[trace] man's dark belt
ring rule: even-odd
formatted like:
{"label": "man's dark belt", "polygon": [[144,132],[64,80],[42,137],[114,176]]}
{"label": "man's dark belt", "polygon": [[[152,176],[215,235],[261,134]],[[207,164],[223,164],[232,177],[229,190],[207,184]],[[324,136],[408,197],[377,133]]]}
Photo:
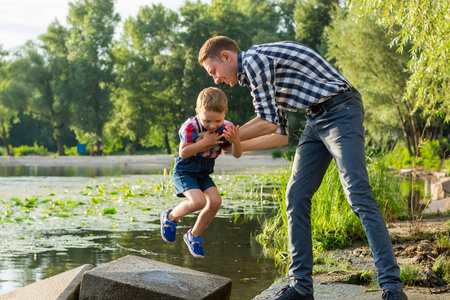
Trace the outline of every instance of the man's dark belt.
{"label": "man's dark belt", "polygon": [[334,96],[323,102],[310,107],[305,108],[306,113],[311,117],[315,117],[319,115],[325,111],[325,110],[338,104],[350,98],[355,94],[359,92],[354,88],[352,87],[351,86],[350,90]]}

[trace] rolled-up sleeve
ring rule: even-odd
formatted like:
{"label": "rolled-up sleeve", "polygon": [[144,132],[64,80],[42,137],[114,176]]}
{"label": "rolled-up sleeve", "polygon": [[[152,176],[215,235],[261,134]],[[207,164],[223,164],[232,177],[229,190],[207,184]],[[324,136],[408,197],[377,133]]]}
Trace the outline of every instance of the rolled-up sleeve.
{"label": "rolled-up sleeve", "polygon": [[247,59],[247,63],[244,65],[244,69],[247,74],[248,78],[252,78],[249,86],[253,100],[253,106],[258,117],[278,125],[279,119],[278,106],[275,97],[275,61],[267,56],[254,54],[250,59]]}

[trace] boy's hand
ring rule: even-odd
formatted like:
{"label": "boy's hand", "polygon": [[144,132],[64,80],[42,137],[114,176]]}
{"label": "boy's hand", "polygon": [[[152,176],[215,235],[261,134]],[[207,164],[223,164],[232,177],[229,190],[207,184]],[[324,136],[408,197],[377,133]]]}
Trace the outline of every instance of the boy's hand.
{"label": "boy's hand", "polygon": [[199,142],[202,138],[203,140],[203,138],[206,133],[207,132],[200,132],[199,134],[198,132],[198,136],[194,141],[194,143]]}
{"label": "boy's hand", "polygon": [[[214,132],[209,131],[205,132],[199,142],[201,142],[203,146],[208,148],[209,149],[216,147],[219,142],[220,138],[219,134],[215,132]],[[199,138],[197,138],[196,142],[199,140],[200,136],[199,134]]]}
{"label": "boy's hand", "polygon": [[227,126],[222,135],[225,139],[231,143],[238,143],[240,142],[239,129],[239,125],[236,126],[232,125],[231,126]]}

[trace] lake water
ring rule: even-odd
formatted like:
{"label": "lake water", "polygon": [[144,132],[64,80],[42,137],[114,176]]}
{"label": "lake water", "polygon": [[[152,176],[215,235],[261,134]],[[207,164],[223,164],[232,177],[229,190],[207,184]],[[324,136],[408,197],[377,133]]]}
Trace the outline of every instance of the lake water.
{"label": "lake water", "polygon": [[[226,277],[232,279],[232,300],[251,299],[270,286],[279,275],[273,260],[263,257],[261,245],[254,238],[261,230],[261,222],[273,211],[275,204],[267,200],[258,202],[254,200],[236,199],[234,189],[240,192],[242,182],[231,174],[218,176],[214,178],[220,190],[225,192],[223,205],[217,216],[203,234],[205,254],[205,259],[193,259],[181,237],[195,223],[195,216],[183,218],[178,228],[176,244],[166,244],[160,239],[159,212],[175,206],[180,200],[171,196],[153,198],[142,192],[154,189],[167,189],[172,194],[172,188],[160,183],[165,181],[162,175],[139,174],[129,175],[121,168],[88,168],[62,167],[58,168],[32,167],[1,167],[0,172],[0,211],[1,215],[0,248],[0,295],[69,270],[84,264],[98,266],[128,255],[135,255]],[[113,204],[118,213],[109,215],[105,213]],[[94,206],[89,202],[95,199],[104,199]]]}

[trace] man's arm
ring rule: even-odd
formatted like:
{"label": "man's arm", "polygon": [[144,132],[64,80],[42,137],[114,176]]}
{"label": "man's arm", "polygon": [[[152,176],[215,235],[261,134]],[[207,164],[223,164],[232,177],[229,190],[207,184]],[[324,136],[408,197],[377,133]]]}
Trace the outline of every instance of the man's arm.
{"label": "man's arm", "polygon": [[289,140],[289,136],[280,134],[272,133],[274,134],[270,134],[243,141],[241,143],[242,149],[243,151],[247,151],[262,150],[287,145]]}
{"label": "man's arm", "polygon": [[244,124],[240,129],[240,136],[241,142],[247,140],[248,140],[262,136],[275,133],[277,129],[277,125],[272,123],[271,122],[258,117],[255,117],[255,118]]}

